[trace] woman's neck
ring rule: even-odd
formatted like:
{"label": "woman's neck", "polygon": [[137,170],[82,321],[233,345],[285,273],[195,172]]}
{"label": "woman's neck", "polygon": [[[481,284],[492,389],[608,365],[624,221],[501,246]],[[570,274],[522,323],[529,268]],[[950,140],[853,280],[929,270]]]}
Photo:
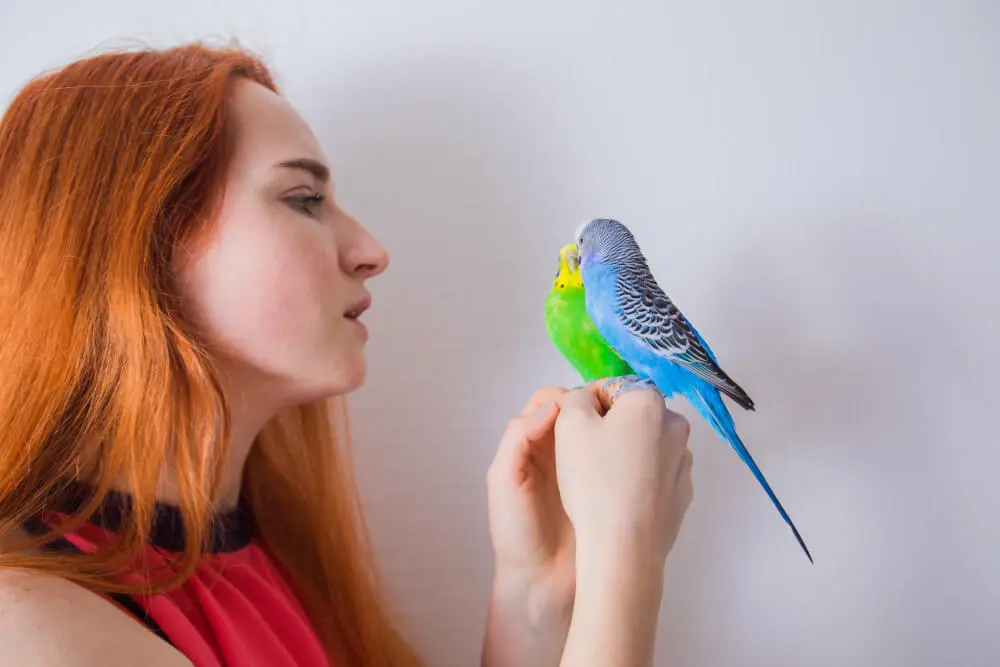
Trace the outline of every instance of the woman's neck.
{"label": "woman's neck", "polygon": [[[266,424],[282,409],[277,402],[263,390],[251,391],[244,385],[237,391],[230,390],[229,406],[231,418],[227,452],[213,504],[216,511],[228,511],[238,505],[245,465],[257,437]],[[173,505],[179,504],[181,496],[180,485],[176,471],[172,465],[166,463],[161,470],[155,493],[157,501]],[[129,491],[129,484],[123,480],[114,486],[125,493]]]}

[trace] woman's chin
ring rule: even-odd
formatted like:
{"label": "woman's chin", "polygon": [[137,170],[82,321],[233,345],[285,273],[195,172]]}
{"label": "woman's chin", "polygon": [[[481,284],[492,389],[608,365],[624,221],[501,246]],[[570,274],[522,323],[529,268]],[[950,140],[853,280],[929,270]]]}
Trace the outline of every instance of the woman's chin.
{"label": "woman's chin", "polygon": [[367,364],[363,352],[360,352],[349,359],[339,359],[336,364],[333,364],[329,371],[321,376],[315,376],[299,384],[308,396],[305,400],[324,400],[335,396],[347,394],[361,387],[365,382],[367,375]]}
{"label": "woman's chin", "polygon": [[253,373],[245,372],[241,374],[238,391],[247,395],[258,395],[263,397],[263,402],[281,408],[321,401],[352,392],[363,385],[367,376],[367,363],[362,346],[349,346],[355,348],[348,351],[341,347],[338,354],[325,358],[299,359],[293,368],[275,368],[265,369],[254,367]]}

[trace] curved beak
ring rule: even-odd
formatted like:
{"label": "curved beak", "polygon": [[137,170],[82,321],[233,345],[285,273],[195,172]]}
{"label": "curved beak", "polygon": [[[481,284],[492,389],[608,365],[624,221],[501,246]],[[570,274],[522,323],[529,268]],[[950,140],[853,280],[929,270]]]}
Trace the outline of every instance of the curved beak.
{"label": "curved beak", "polygon": [[579,266],[579,251],[578,246],[575,244],[567,244],[560,249],[560,255],[561,259],[571,271],[575,272]]}

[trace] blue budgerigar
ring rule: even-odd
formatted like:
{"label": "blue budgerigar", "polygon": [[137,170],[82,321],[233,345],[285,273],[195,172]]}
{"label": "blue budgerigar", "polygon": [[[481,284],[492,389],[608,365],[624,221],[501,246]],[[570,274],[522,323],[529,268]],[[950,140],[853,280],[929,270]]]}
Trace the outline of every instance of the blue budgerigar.
{"label": "blue budgerigar", "polygon": [[666,397],[677,395],[685,397],[723,440],[727,442],[750,469],[792,531],[811,563],[812,557],[797,529],[738,435],[731,415],[722,399],[722,393],[746,410],[754,410],[754,403],[745,391],[722,370],[708,344],[657,284],[632,233],[620,222],[610,219],[594,219],[577,229],[577,246],[586,299],[586,309],[596,328],[612,348],[630,365],[636,374],[615,379],[619,386],[614,396],[635,388],[654,386]]}

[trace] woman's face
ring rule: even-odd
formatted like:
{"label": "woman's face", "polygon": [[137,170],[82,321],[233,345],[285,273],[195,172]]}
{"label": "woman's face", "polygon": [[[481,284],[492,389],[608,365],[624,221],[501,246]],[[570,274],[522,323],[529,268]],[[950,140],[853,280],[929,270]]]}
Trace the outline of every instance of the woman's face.
{"label": "woman's face", "polygon": [[307,124],[284,99],[257,83],[237,78],[233,92],[234,153],[226,185],[221,212],[211,236],[194,251],[182,249],[175,253],[175,268],[188,308],[206,330],[237,391],[264,393],[267,400],[289,405],[350,391],[362,383],[366,368],[364,348],[368,333],[357,317],[371,302],[364,282],[385,270],[388,263],[387,251],[354,219],[336,205],[325,155]]}

